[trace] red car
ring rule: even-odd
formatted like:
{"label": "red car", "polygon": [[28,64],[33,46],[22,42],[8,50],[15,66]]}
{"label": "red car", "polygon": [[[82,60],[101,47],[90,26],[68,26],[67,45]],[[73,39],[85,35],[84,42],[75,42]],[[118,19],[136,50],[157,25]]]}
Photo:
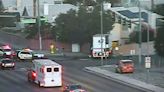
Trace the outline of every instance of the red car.
{"label": "red car", "polygon": [[134,71],[134,62],[131,60],[121,60],[117,63],[116,68],[116,72],[121,73],[133,73]]}
{"label": "red car", "polygon": [[65,86],[63,92],[87,92],[87,91],[83,89],[81,85],[77,84],[72,84]]}

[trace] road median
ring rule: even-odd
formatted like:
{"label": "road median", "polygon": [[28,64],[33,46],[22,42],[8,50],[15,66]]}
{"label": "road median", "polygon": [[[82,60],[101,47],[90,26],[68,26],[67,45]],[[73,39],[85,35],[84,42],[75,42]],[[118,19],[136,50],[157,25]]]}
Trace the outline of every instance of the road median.
{"label": "road median", "polygon": [[158,87],[159,86],[154,86],[154,85],[143,82],[139,80],[134,79],[126,76],[124,76],[120,74],[114,73],[106,70],[101,67],[85,67],[85,71],[97,74],[101,76],[104,76],[105,78],[109,78],[114,80],[115,81],[123,83],[126,85],[134,87],[142,90],[148,92],[164,92],[164,88]]}

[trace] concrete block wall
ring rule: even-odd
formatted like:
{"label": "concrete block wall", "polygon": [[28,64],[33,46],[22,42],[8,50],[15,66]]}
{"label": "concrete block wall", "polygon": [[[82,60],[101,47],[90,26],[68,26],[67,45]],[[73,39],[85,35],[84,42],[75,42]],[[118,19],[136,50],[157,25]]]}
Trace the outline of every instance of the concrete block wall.
{"label": "concrete block wall", "polygon": [[[131,43],[133,44],[127,44],[119,46],[119,50],[117,51],[114,50],[114,53],[122,55],[138,55],[139,53],[139,45],[135,43]],[[148,55],[146,54],[153,55],[155,54],[154,42],[152,41],[153,42],[146,43],[142,43],[141,47],[141,51],[142,55]]]}

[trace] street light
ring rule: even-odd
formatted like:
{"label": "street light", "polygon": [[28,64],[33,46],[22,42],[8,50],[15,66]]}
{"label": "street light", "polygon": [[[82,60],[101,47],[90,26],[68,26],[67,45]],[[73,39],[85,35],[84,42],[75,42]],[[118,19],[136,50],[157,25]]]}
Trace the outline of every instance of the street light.
{"label": "street light", "polygon": [[38,8],[37,7],[38,11],[38,15],[37,19],[38,23],[38,29],[39,41],[39,50],[42,50],[42,39],[40,29],[41,24],[40,19],[40,12],[39,8],[40,10],[39,0],[37,0],[37,4]]}

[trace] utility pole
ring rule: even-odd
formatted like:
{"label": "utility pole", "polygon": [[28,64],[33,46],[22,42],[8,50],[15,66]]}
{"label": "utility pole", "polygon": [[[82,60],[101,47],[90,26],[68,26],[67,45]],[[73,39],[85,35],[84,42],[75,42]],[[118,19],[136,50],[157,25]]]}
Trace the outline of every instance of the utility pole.
{"label": "utility pole", "polygon": [[141,48],[142,43],[141,45],[142,41],[142,37],[141,24],[141,5],[139,0],[138,0],[139,14],[139,65],[141,65],[141,60],[142,60],[141,56],[142,58],[141,51],[142,51]]}
{"label": "utility pole", "polygon": [[101,65],[103,65],[103,54],[106,54],[104,53],[103,52],[103,38],[102,40],[103,34],[103,3],[102,1],[101,6],[100,16],[101,24]]}
{"label": "utility pole", "polygon": [[154,10],[154,0],[151,0],[151,10]]}
{"label": "utility pole", "polygon": [[38,29],[39,41],[39,50],[42,50],[42,39],[40,29],[41,24],[40,19],[40,9],[39,0],[37,0],[38,11],[38,15],[37,19],[38,23]]}
{"label": "utility pole", "polygon": [[[149,27],[149,23],[146,24],[147,28],[147,56],[149,56],[149,43],[150,37],[149,36],[150,34],[149,29],[150,31]],[[149,18],[148,17],[148,19],[149,19]]]}
{"label": "utility pole", "polygon": [[36,17],[36,0],[33,0],[33,16]]}

